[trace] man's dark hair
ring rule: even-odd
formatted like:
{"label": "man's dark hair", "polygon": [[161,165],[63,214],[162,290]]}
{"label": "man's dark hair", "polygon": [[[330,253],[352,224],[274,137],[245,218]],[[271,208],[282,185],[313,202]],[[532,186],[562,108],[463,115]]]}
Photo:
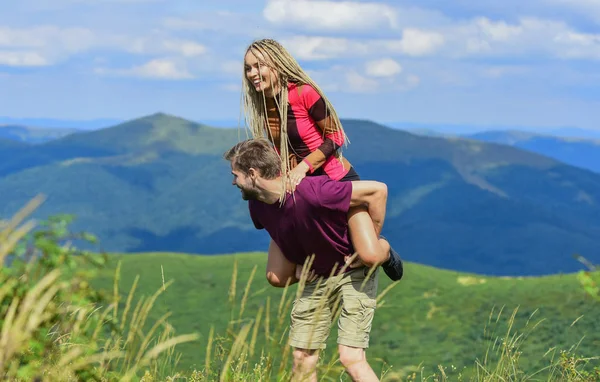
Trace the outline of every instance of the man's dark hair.
{"label": "man's dark hair", "polygon": [[277,153],[274,148],[266,138],[256,138],[240,142],[225,152],[224,157],[227,160],[233,162],[236,169],[247,175],[251,167],[258,170],[261,176],[266,179],[275,179],[281,174],[281,161]]}

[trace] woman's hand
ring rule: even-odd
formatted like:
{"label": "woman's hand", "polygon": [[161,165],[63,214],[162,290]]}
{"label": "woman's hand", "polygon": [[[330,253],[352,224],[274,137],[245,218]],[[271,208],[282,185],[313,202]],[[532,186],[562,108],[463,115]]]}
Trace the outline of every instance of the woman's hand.
{"label": "woman's hand", "polygon": [[365,266],[365,265],[362,261],[358,255],[358,253],[356,253],[351,256],[345,256],[344,258],[345,262],[348,267],[348,268],[352,269],[360,267]]}
{"label": "woman's hand", "polygon": [[293,192],[301,181],[306,177],[306,173],[309,169],[309,167],[303,160],[293,169],[288,173],[287,184],[287,192]]}

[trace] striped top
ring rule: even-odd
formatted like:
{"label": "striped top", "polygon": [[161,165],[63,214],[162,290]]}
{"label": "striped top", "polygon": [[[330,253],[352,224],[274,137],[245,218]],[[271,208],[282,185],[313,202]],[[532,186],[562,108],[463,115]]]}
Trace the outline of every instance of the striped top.
{"label": "striped top", "polygon": [[[294,83],[288,83],[288,100],[287,125],[289,141],[288,145],[292,163],[292,167],[304,159],[312,152],[318,149],[323,152],[326,159],[325,163],[314,172],[310,163],[310,175],[326,175],[335,180],[341,180],[350,170],[349,166],[344,167],[343,163],[335,153],[345,143],[342,131],[338,129],[324,132],[317,124],[328,116],[325,101],[313,87],[307,84],[298,85]],[[269,127],[275,142],[275,147],[279,153],[279,136],[280,128],[278,110],[273,106],[267,110]]]}

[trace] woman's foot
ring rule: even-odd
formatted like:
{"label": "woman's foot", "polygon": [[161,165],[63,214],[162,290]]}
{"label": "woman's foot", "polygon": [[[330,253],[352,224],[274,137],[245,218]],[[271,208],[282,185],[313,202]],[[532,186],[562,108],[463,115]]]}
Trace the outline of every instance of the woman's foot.
{"label": "woman's foot", "polygon": [[[390,246],[389,257],[387,261],[381,264],[382,267],[387,276],[393,281],[399,281],[403,276],[403,263],[400,257],[396,251]],[[380,238],[387,241],[384,236],[380,235]]]}

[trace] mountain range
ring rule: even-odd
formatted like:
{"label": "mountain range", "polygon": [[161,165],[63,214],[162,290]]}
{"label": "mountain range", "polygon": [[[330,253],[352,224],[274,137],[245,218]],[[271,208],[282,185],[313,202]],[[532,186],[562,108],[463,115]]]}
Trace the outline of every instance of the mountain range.
{"label": "mountain range", "polygon": [[59,127],[58,128],[46,127],[34,127],[22,125],[0,125],[0,139],[35,144],[48,142],[80,131],[80,129]]}
{"label": "mountain range", "polygon": [[[544,156],[507,145],[454,137],[431,137],[417,135],[364,120],[342,120],[351,141],[344,153],[364,179],[376,179],[387,183],[389,191],[388,210],[383,232],[404,259],[441,268],[492,275],[536,275],[574,271],[582,268],[571,256],[577,253],[597,262],[600,245],[600,175]],[[253,229],[245,203],[232,187],[228,163],[222,159],[222,152],[247,135],[243,130],[211,127],[166,114],[159,113],[101,129],[80,132],[35,145],[0,140],[0,194],[5,202],[0,207],[0,216],[10,216],[37,193],[47,194],[48,199],[38,212],[39,217],[62,213],[74,214],[77,218],[74,228],[98,234],[103,250],[121,252],[162,251],[211,254],[265,250],[268,243],[267,233]]]}
{"label": "mountain range", "polygon": [[551,157],[565,163],[584,168],[600,173],[600,138],[595,139],[585,138],[563,137],[558,136],[537,134],[519,131],[487,131],[474,134],[470,134],[465,136],[466,137],[481,141],[497,143],[508,145]]}

